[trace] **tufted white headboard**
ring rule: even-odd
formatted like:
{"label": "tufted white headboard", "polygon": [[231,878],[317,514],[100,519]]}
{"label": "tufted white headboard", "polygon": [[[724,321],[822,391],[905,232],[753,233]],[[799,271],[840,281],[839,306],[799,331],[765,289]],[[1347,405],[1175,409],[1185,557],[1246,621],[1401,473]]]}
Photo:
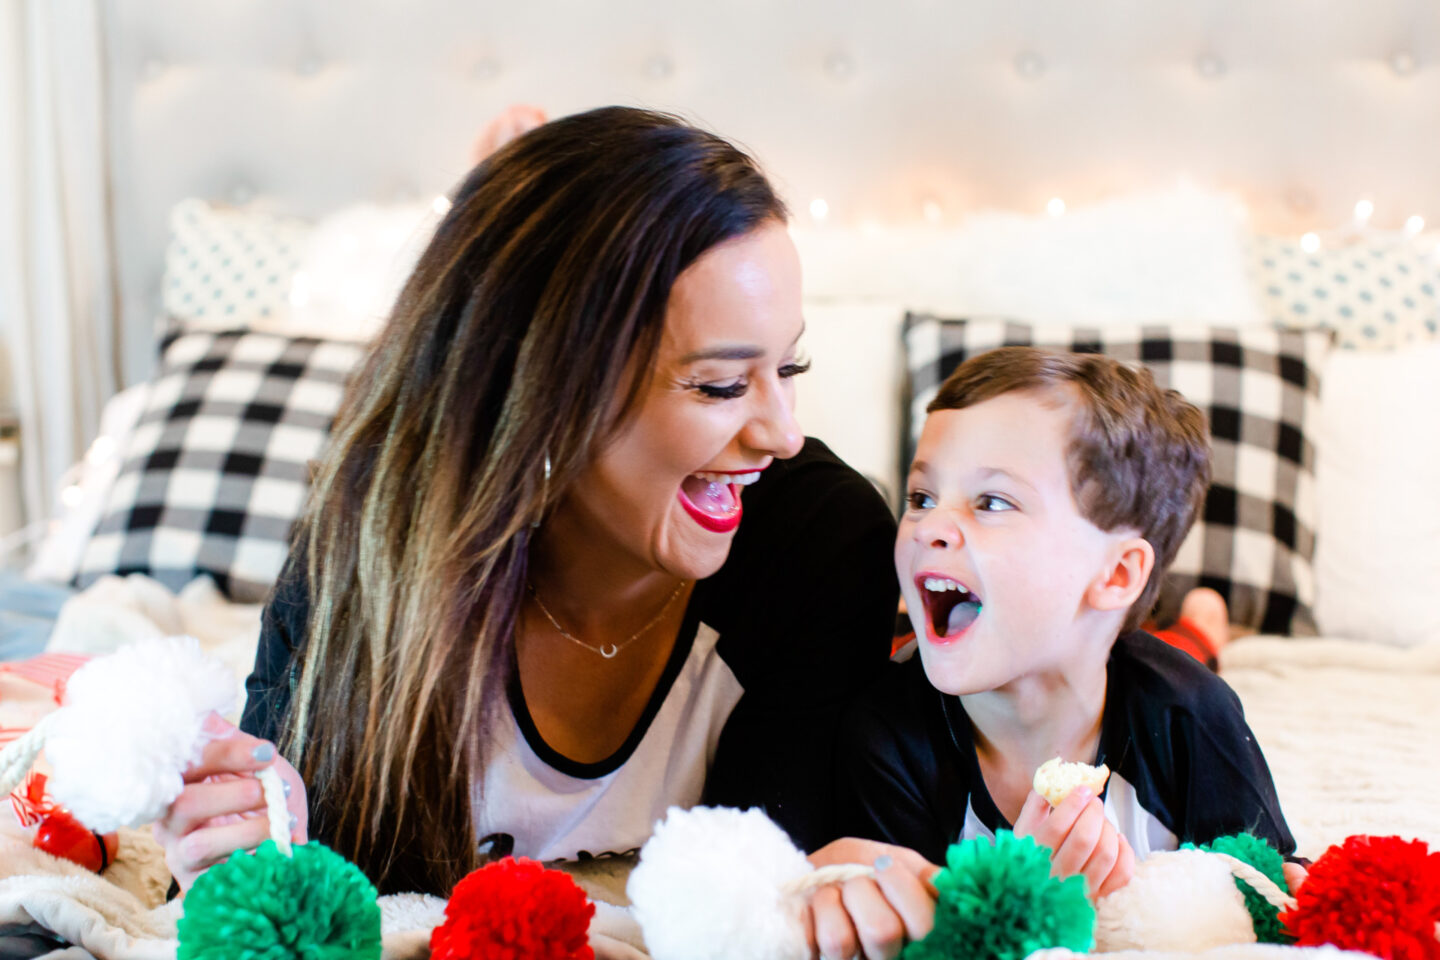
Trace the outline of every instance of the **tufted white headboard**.
{"label": "tufted white headboard", "polygon": [[615,101],[675,110],[750,147],[772,173],[800,216],[822,197],[834,222],[949,220],[981,206],[1038,211],[1052,195],[1074,203],[1187,177],[1244,196],[1257,226],[1276,229],[1324,227],[1343,222],[1362,195],[1374,201],[1376,224],[1395,227],[1414,212],[1440,221],[1440,5],[1431,0],[704,0],[532,0],[505,3],[474,0],[115,0],[105,5],[113,210],[119,263],[126,380],[137,381],[149,372],[169,207],[189,195],[313,215],[352,201],[425,197],[445,190],[463,173],[469,144],[485,120],[509,103],[528,100],[557,115]]}

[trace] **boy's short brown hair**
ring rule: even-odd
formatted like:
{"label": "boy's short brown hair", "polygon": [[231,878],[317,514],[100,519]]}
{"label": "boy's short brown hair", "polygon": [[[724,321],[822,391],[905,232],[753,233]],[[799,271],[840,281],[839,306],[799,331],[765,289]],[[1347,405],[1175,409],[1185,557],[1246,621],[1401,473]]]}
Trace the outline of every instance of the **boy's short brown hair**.
{"label": "boy's short brown hair", "polygon": [[1149,369],[1130,367],[1106,355],[1054,353],[1031,347],[1003,347],[969,358],[940,387],[926,412],[965,408],[1002,395],[1020,391],[1066,391],[1075,405],[1066,455],[1072,491],[1081,515],[1103,531],[1133,528],[1155,549],[1155,566],[1143,591],[1129,610],[1122,631],[1134,630],[1153,609],[1164,576],[1199,511],[1211,478],[1211,451],[1205,415],[1176,391],[1159,389]]}

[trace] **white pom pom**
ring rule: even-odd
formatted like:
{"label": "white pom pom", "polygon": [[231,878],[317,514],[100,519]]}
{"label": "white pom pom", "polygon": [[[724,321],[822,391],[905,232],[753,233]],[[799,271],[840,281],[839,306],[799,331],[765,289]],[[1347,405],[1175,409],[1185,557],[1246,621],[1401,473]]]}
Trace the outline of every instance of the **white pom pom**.
{"label": "white pom pom", "polygon": [[1096,902],[1096,953],[1133,949],[1197,952],[1220,946],[1256,942],[1252,920],[1226,862],[1201,850],[1190,849],[1156,853],[1137,865],[1129,884]]}
{"label": "white pom pom", "polygon": [[139,642],[83,666],[67,682],[65,704],[54,713],[44,749],[53,771],[49,784],[51,794],[89,828],[103,834],[122,826],[137,827],[157,819],[181,791],[183,770],[198,760],[206,740],[202,727],[208,712],[228,713],[234,707],[234,680],[224,663],[203,653],[194,637],[172,637]]}
{"label": "white pom pom", "polygon": [[783,895],[781,885],[808,875],[813,868],[782,830],[758,810],[741,811],[723,808],[671,809],[642,849],[639,863],[629,878],[626,890],[653,960],[805,960],[809,953],[801,915],[804,900]]}

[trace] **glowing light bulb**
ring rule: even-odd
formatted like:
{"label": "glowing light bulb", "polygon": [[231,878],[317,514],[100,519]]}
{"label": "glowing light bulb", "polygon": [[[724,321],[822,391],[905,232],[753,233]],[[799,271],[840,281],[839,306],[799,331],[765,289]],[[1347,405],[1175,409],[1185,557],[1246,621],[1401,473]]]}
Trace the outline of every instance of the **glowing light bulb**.
{"label": "glowing light bulb", "polygon": [[1425,219],[1421,216],[1417,214],[1409,217],[1405,222],[1404,229],[1406,233],[1411,236],[1417,235],[1423,231],[1425,226]]}
{"label": "glowing light bulb", "polygon": [[1301,236],[1300,244],[1303,250],[1308,253],[1314,253],[1320,249],[1321,243],[1319,236],[1313,232],[1308,232]]}
{"label": "glowing light bulb", "polygon": [[1362,224],[1368,222],[1374,211],[1374,204],[1370,200],[1362,198],[1355,204],[1354,211],[1354,216],[1356,221]]}
{"label": "glowing light bulb", "polygon": [[1049,200],[1046,206],[1047,213],[1052,217],[1058,218],[1066,213],[1066,205],[1062,198],[1054,197]]}
{"label": "glowing light bulb", "polygon": [[809,205],[809,210],[812,217],[816,222],[823,221],[827,218],[829,211],[829,206],[826,200],[822,198],[814,198]]}
{"label": "glowing light bulb", "polygon": [[443,216],[451,207],[451,201],[446,197],[442,195],[438,195],[432,200],[431,207],[435,214]]}

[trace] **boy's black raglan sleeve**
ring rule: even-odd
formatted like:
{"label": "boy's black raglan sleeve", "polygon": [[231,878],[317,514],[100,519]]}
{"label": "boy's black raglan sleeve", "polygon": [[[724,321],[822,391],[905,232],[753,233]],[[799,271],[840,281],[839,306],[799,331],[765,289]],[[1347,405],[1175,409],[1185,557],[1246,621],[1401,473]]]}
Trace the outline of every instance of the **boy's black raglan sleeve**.
{"label": "boy's black raglan sleeve", "polygon": [[1284,856],[1294,854],[1296,844],[1283,815],[1274,782],[1261,748],[1246,721],[1239,699],[1229,686],[1217,678],[1200,704],[1179,719],[1177,726],[1186,756],[1183,761],[1185,812],[1181,841],[1204,843],[1224,835],[1248,831],[1272,843]]}

